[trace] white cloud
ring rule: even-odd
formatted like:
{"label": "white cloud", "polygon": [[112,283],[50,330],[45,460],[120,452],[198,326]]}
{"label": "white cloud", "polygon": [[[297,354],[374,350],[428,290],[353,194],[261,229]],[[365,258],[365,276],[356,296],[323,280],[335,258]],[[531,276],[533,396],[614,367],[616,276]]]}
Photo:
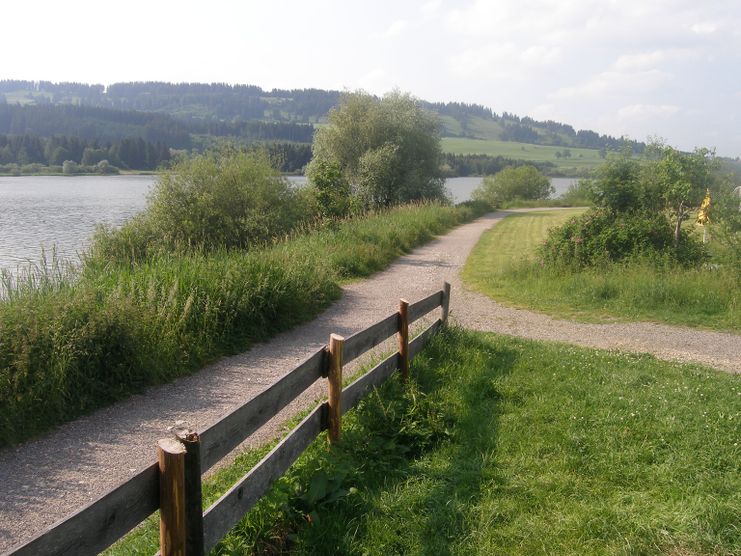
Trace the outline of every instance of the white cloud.
{"label": "white cloud", "polygon": [[631,70],[640,70],[648,68],[653,68],[667,61],[682,60],[693,60],[699,58],[700,55],[698,51],[690,48],[676,48],[672,49],[655,50],[619,56],[613,65],[615,69],[620,71]]}
{"label": "white cloud", "polygon": [[462,76],[469,76],[473,77],[477,75],[486,77],[511,78],[521,77],[531,71],[531,68],[539,68],[557,63],[561,60],[562,50],[558,47],[549,47],[541,45],[536,45],[520,48],[514,42],[487,44],[477,48],[471,48],[448,57],[448,66],[454,72]]}
{"label": "white cloud", "polygon": [[399,35],[405,30],[407,26],[407,22],[403,20],[396,20],[389,26],[385,33],[385,37],[394,37]]}
{"label": "white cloud", "polygon": [[715,33],[718,29],[718,24],[711,22],[700,22],[695,24],[691,25],[690,29],[697,34],[710,34]]}
{"label": "white cloud", "polygon": [[429,16],[437,14],[442,6],[442,0],[432,0],[422,5],[421,9],[424,14]]}
{"label": "white cloud", "polygon": [[356,80],[356,87],[373,93],[380,94],[390,88],[388,85],[387,73],[384,69],[379,67],[367,72]]}
{"label": "white cloud", "polygon": [[510,43],[490,44],[477,48],[468,49],[458,54],[450,56],[448,60],[449,67],[454,73],[464,76],[476,76],[509,75],[511,61],[518,58],[519,54],[514,44]]}
{"label": "white cloud", "polygon": [[674,115],[680,112],[680,107],[675,105],[662,105],[640,104],[634,104],[621,107],[617,112],[617,115],[621,118],[641,119],[659,117],[666,117]]}
{"label": "white cloud", "polygon": [[527,48],[520,54],[520,58],[523,62],[534,65],[543,65],[552,64],[561,61],[562,48],[558,47],[548,47],[539,45],[537,46],[532,46]]}
{"label": "white cloud", "polygon": [[554,99],[580,98],[613,96],[623,94],[629,94],[646,93],[654,90],[669,80],[671,76],[665,72],[658,70],[653,69],[644,71],[632,72],[608,71],[597,74],[578,85],[559,88],[549,96]]}

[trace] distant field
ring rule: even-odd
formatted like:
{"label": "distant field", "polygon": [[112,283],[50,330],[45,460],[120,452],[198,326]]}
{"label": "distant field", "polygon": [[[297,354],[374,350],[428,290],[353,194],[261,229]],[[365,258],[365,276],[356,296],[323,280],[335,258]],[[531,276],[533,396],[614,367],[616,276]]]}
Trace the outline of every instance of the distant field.
{"label": "distant field", "polygon": [[[494,156],[500,155],[504,157],[539,162],[551,162],[564,169],[568,168],[583,169],[593,168],[603,162],[598,150],[581,148],[548,146],[503,141],[490,139],[486,140],[451,137],[442,137],[442,151],[457,154],[484,154]],[[556,154],[557,150],[563,153],[567,148],[572,155],[567,158],[557,158]]]}
{"label": "distant field", "polygon": [[[36,104],[36,98],[44,97],[51,98],[51,94],[44,93],[24,91],[17,91],[13,92],[8,92],[4,93],[5,98],[7,103],[12,104],[18,104],[23,105],[32,104]],[[34,99],[28,98],[29,93],[33,95]]]}

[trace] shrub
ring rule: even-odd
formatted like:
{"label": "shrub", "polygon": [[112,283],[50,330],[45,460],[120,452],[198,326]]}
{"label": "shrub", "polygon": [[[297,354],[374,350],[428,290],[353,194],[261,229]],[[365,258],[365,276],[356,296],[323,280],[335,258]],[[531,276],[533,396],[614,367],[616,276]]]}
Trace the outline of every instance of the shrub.
{"label": "shrub", "polygon": [[62,166],[64,175],[73,175],[79,173],[79,165],[75,161],[69,160],[65,160]]}
{"label": "shrub", "polygon": [[596,170],[596,177],[590,185],[590,195],[596,205],[614,212],[624,212],[639,209],[645,201],[644,186],[641,180],[641,166],[638,160],[634,159],[630,150],[617,154],[611,154],[606,161]]}
{"label": "shrub", "polygon": [[538,251],[543,262],[550,265],[570,267],[585,267],[634,258],[648,257],[664,261],[690,266],[699,264],[706,259],[706,253],[702,244],[695,238],[682,231],[683,238],[678,249],[674,247],[674,238],[668,218],[662,213],[635,212],[615,213],[605,209],[595,209],[573,218],[563,225],[552,229],[544,243]]}
{"label": "shrub", "polygon": [[730,266],[741,281],[741,198],[735,183],[729,182],[714,198],[711,207],[711,217],[710,232],[716,248],[714,254],[719,261]]}
{"label": "shrub", "polygon": [[565,204],[573,206],[587,206],[593,204],[593,194],[592,190],[593,186],[593,181],[589,179],[581,179],[576,182],[571,184],[568,188],[566,192],[562,194],[561,199]]}
{"label": "shrub", "polygon": [[156,253],[208,251],[237,248],[244,249],[269,242],[290,232],[303,221],[314,218],[315,214],[305,195],[301,194],[271,166],[268,156],[263,152],[242,152],[229,150],[224,152],[210,153],[181,161],[160,176],[149,198],[146,210],[118,230],[100,229],[94,239],[92,253],[106,261],[123,262],[139,262]]}
{"label": "shrub", "polygon": [[504,203],[518,199],[528,200],[539,199],[546,199],[554,190],[548,177],[532,166],[522,166],[518,167],[507,167],[493,176],[486,176],[482,184],[473,193],[473,199],[488,203],[492,206],[499,206]]}
{"label": "shrub", "polygon": [[347,215],[350,209],[351,190],[349,182],[343,174],[339,162],[320,159],[313,159],[307,169],[307,176],[309,180],[311,190],[319,206],[319,210],[324,217],[342,217]]}

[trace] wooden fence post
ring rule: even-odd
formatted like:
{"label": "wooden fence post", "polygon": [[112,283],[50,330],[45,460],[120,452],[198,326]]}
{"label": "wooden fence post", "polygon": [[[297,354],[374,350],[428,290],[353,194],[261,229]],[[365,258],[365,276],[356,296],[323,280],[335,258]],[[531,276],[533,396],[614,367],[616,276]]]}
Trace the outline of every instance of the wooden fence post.
{"label": "wooden fence post", "polygon": [[399,330],[398,334],[400,361],[400,368],[402,381],[405,382],[408,380],[409,366],[409,341],[408,318],[408,312],[409,302],[403,299],[400,299],[399,310]]}
{"label": "wooden fence post", "polygon": [[343,359],[344,337],[335,334],[331,334],[329,344],[328,394],[328,419],[329,439],[330,443],[335,443],[340,439],[341,417],[342,370],[343,364]]}
{"label": "wooden fence post", "polygon": [[451,289],[451,285],[447,281],[444,282],[443,291],[442,318],[442,322],[446,324],[448,320],[450,300]]}
{"label": "wooden fence post", "polygon": [[184,475],[186,449],[184,445],[175,438],[170,437],[158,441],[159,484],[160,498],[160,551],[162,556],[184,556],[186,543],[185,502]]}
{"label": "wooden fence post", "polygon": [[184,481],[185,503],[186,549],[186,556],[204,556],[204,537],[202,499],[202,488],[200,456],[200,439],[198,433],[186,426],[175,429],[175,435],[185,447],[186,452],[185,456]]}

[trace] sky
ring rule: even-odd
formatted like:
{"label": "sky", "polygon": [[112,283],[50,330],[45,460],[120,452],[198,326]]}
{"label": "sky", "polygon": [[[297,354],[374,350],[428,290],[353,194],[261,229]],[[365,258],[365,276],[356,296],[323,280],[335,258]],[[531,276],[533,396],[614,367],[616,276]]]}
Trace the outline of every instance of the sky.
{"label": "sky", "polygon": [[707,145],[723,156],[741,157],[741,3],[737,0],[473,0],[376,0],[369,2],[331,0],[213,1],[168,0],[88,1],[75,0],[23,2],[0,0],[0,79],[68,81],[108,84],[121,81],[221,82],[254,84],[266,88],[362,89],[379,95],[396,88],[429,101],[456,101],[482,104],[499,113],[504,111],[541,120],[553,119],[576,127],[641,140],[656,136],[684,150]]}

